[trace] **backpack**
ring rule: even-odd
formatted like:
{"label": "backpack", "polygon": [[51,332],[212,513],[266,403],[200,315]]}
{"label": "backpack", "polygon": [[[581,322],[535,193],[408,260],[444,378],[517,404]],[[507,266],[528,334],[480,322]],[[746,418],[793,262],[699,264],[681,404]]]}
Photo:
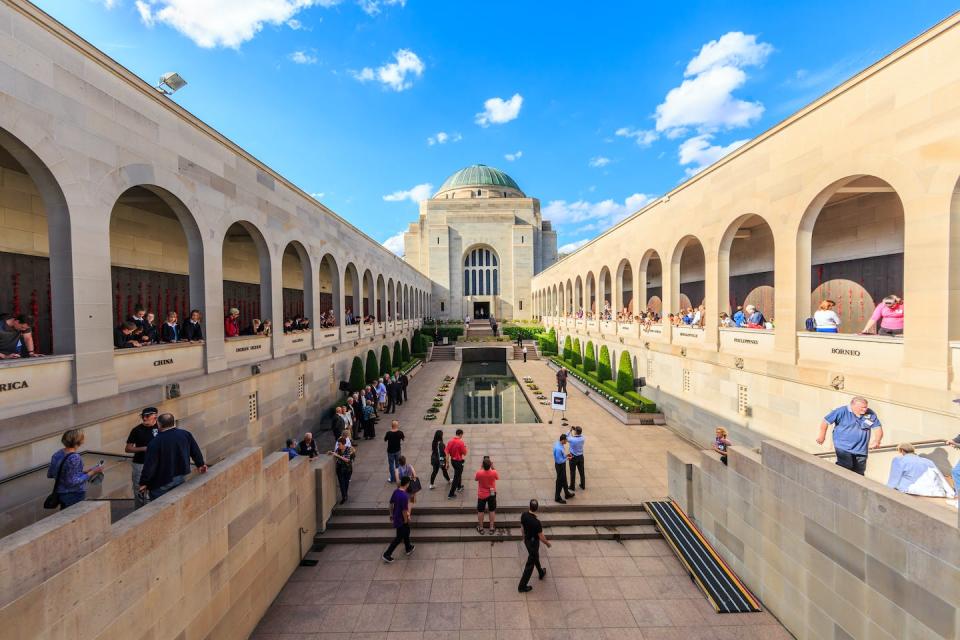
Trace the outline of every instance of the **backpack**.
{"label": "backpack", "polygon": [[805,321],[805,328],[807,331],[814,332],[816,331],[816,324],[813,318],[808,317]]}

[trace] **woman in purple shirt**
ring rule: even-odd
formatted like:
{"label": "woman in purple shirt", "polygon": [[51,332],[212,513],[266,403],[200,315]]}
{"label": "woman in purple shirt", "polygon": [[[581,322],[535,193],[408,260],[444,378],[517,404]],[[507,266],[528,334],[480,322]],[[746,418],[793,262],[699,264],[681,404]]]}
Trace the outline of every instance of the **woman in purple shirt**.
{"label": "woman in purple shirt", "polygon": [[102,471],[102,467],[98,465],[84,471],[82,459],[77,450],[84,442],[84,434],[82,430],[72,429],[65,432],[61,438],[64,448],[56,452],[52,457],[47,473],[47,477],[55,479],[56,492],[59,496],[62,510],[85,499],[86,484],[90,477]]}

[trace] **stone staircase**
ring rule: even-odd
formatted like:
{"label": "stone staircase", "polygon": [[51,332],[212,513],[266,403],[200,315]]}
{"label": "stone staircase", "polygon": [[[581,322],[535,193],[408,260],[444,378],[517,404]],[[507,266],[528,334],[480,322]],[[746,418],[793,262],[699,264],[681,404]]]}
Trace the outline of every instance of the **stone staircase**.
{"label": "stone staircase", "polygon": [[[524,341],[523,345],[527,347],[527,356],[528,360],[541,360],[540,355],[538,351],[536,343],[533,341]],[[522,361],[523,357],[522,346],[514,344],[514,359]]]}
{"label": "stone staircase", "polygon": [[493,329],[487,320],[477,320],[472,322],[471,323],[464,334],[469,338],[476,337],[493,337]]}
{"label": "stone staircase", "polygon": [[451,360],[455,360],[455,347],[451,345],[435,345],[432,350],[430,357],[430,361]]}
{"label": "stone staircase", "polygon": [[[538,515],[543,525],[545,535],[552,540],[605,540],[658,539],[662,537],[653,520],[640,504],[584,505],[567,504],[562,506],[542,505]],[[419,507],[415,505],[413,509],[413,537],[416,542],[509,541],[522,539],[520,516],[526,508],[521,506],[500,506],[497,512],[496,535],[480,535],[476,530],[476,510],[470,507]],[[315,535],[314,545],[349,543],[388,543],[393,539],[394,533],[386,508],[354,507],[347,505],[336,508],[325,532]]]}

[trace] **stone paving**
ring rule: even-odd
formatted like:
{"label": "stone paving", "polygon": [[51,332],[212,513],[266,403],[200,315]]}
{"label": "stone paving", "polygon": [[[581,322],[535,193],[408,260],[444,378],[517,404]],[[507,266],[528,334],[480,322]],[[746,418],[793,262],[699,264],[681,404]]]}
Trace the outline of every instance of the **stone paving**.
{"label": "stone paving", "polygon": [[[717,615],[663,540],[593,541],[556,541],[551,549],[542,548],[542,562],[548,573],[543,582],[534,577],[530,594],[516,592],[526,553],[519,542],[480,539],[476,542],[422,543],[408,559],[399,549],[391,566],[379,560],[384,544],[328,545],[323,551],[310,554],[320,565],[298,568],[254,632],[255,640],[528,640],[775,639],[791,637],[769,613]],[[498,497],[500,504],[525,504],[532,496],[552,505],[554,480],[551,445],[563,429],[559,423],[549,424],[549,408],[533,404],[544,423],[528,425],[462,425],[470,452],[465,471],[465,491],[455,500],[446,500],[447,486],[441,476],[434,492],[426,488],[430,470],[429,449],[434,429],[441,428],[448,439],[457,426],[422,420],[445,374],[455,376],[460,362],[429,362],[411,382],[408,401],[395,413],[406,436],[404,452],[425,484],[416,505],[455,506],[475,504],[475,484],[472,478],[484,454],[492,457],[499,472]],[[665,450],[692,446],[661,426],[623,426],[580,392],[568,386],[568,423],[585,428],[587,491],[578,491],[574,502],[595,505],[633,503],[666,496]],[[383,435],[392,416],[382,416],[375,441],[361,441],[348,504],[360,506],[386,506],[392,487],[388,485]],[[554,374],[543,361],[510,362],[518,379],[528,374],[548,393],[554,388]],[[416,545],[416,507],[412,538]]]}
{"label": "stone paving", "polygon": [[[464,473],[466,488],[456,500],[446,500],[448,485],[440,475],[434,492],[427,489],[430,473],[430,445],[435,429],[443,429],[445,441],[452,437],[457,426],[422,419],[445,375],[456,376],[460,362],[429,362],[413,379],[409,388],[409,401],[397,409],[395,415],[383,415],[378,423],[376,440],[357,442],[358,454],[351,483],[349,504],[356,506],[386,506],[392,489],[386,483],[388,475],[383,435],[389,428],[390,420],[396,418],[405,434],[403,453],[421,478],[424,488],[417,498],[417,505],[455,506],[476,504],[474,475],[485,455],[490,455],[501,479],[498,483],[498,503],[504,505],[525,505],[534,496],[544,503],[553,500],[555,476],[552,457],[552,444],[565,429],[558,419],[552,425],[550,408],[533,403],[542,423],[517,425],[461,425],[469,452]],[[585,453],[587,492],[578,492],[576,502],[592,504],[620,504],[635,503],[667,496],[665,450],[691,449],[691,445],[662,426],[623,425],[579,391],[568,385],[568,423],[583,427],[586,438]],[[542,361],[510,362],[517,377],[530,376],[548,396],[555,387],[555,373]]]}

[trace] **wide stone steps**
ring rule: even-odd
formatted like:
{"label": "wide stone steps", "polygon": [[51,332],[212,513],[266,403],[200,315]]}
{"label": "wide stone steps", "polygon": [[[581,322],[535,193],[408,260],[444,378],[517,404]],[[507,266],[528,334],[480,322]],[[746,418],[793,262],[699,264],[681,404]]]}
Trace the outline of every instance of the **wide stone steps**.
{"label": "wide stone steps", "polygon": [[434,346],[432,351],[430,361],[455,360],[455,348],[452,346]]}
{"label": "wide stone steps", "polygon": [[[615,505],[605,506],[568,504],[542,507],[539,515],[548,538],[560,540],[615,540],[660,538],[661,534],[641,505]],[[425,542],[492,541],[522,540],[520,515],[525,509],[524,505],[498,507],[496,535],[480,534],[476,531],[476,511],[469,507],[413,507],[413,533],[415,540]],[[376,542],[385,543],[393,539],[393,529],[385,508],[357,507],[340,507],[335,510],[325,533],[318,533],[315,538],[315,544]]]}
{"label": "wide stone steps", "polygon": [[[528,345],[527,356],[527,360],[540,360],[539,352],[538,354],[536,347],[532,347]],[[514,360],[522,360],[523,356],[522,347],[514,345]]]}

